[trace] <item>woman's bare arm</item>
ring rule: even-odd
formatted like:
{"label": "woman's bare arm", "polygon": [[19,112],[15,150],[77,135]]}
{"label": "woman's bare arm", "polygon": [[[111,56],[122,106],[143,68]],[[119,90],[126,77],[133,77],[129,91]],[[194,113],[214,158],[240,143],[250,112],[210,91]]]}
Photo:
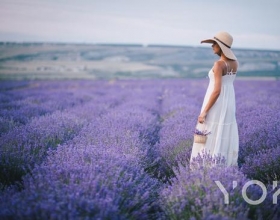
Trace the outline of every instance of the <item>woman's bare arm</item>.
{"label": "woman's bare arm", "polygon": [[224,64],[222,61],[218,61],[214,63],[213,71],[214,73],[215,82],[213,91],[210,97],[208,102],[203,110],[199,116],[198,119],[199,122],[202,123],[204,122],[207,115],[209,111],[214,104],[218,98],[220,94],[221,90],[222,75],[223,75]]}

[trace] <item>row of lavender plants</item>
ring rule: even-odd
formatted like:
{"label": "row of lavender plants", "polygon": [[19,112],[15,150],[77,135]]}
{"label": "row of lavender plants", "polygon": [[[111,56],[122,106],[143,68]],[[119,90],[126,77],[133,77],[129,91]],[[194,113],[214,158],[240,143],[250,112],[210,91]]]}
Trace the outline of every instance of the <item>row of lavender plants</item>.
{"label": "row of lavender plants", "polygon": [[[2,82],[0,119],[5,125],[1,126],[0,146],[1,156],[1,171],[0,214],[1,218],[32,219],[222,219],[253,219],[257,218],[270,219],[279,217],[279,207],[272,203],[273,195],[278,188],[273,187],[272,182],[279,179],[280,152],[279,139],[279,123],[280,115],[277,111],[280,106],[279,94],[280,86],[278,81],[237,81],[235,85],[236,89],[237,115],[240,138],[239,167],[209,166],[198,166],[194,169],[190,169],[189,162],[193,138],[193,132],[207,84],[207,80],[145,80],[141,81],[117,81],[113,82],[95,81]],[[241,195],[242,187],[251,179],[262,181],[269,191],[267,197],[261,204],[255,205],[248,204]],[[248,188],[247,194],[253,199],[258,199],[262,194],[262,190],[255,184]],[[230,204],[224,204],[224,195],[215,183],[218,179],[229,192]],[[15,116],[23,114],[27,112],[24,121]],[[206,155],[203,161],[213,159]],[[238,184],[233,188],[234,180]]]}
{"label": "row of lavender plants", "polygon": [[[193,138],[193,131],[207,84],[202,81],[189,81],[187,82],[169,82],[164,94],[162,116],[163,122],[160,132],[160,142],[156,145],[159,149],[159,153],[164,161],[165,174],[172,178],[161,194],[162,207],[169,219],[189,219],[193,217],[197,219],[254,219],[259,218],[270,219],[279,217],[279,206],[272,204],[273,196],[277,189],[273,187],[272,182],[280,179],[279,164],[280,159],[279,134],[280,129],[279,124],[280,116],[277,110],[280,106],[280,99],[278,95],[280,89],[278,81],[236,81],[237,115],[240,137],[239,167],[228,168],[206,167],[199,167],[194,171],[189,169],[189,161]],[[248,204],[242,197],[241,192],[244,185],[252,179],[261,181],[270,190],[264,202],[258,205]],[[223,195],[215,182],[217,180],[221,181],[229,193],[232,199],[228,206],[223,203]],[[262,196],[262,189],[256,185],[249,187],[248,195],[253,200]],[[209,155],[205,155],[204,160],[212,161]],[[233,189],[233,181],[237,181],[239,185]]]}
{"label": "row of lavender plants", "polygon": [[[56,146],[72,139],[89,120],[104,113],[110,108],[118,104],[124,96],[121,93],[117,98],[107,93],[102,86],[97,84],[94,88],[90,85],[84,83],[76,85],[68,82],[62,84],[64,88],[60,88],[61,84],[57,83],[50,84],[42,83],[35,86],[46,92],[43,97],[48,97],[48,94],[55,93],[56,98],[53,102],[52,98],[46,99],[46,103],[57,103],[61,109],[55,109],[45,114],[39,116],[35,113],[39,111],[33,109],[41,109],[45,104],[41,104],[42,100],[36,102],[38,107],[27,105],[27,112],[34,116],[28,119],[28,123],[21,124],[6,131],[1,133],[0,140],[1,149],[0,150],[1,165],[0,178],[2,185],[9,184],[19,180],[25,174],[36,164],[40,163],[45,157],[48,149],[56,148]],[[27,96],[22,96],[20,101],[29,99],[32,100],[38,100],[42,99],[42,93],[36,93],[39,89],[34,90],[29,88],[35,87],[33,84],[24,91],[9,91],[3,94],[13,96],[18,92]],[[22,111],[15,108],[12,114],[23,115]],[[4,120],[10,120],[5,111],[0,117]],[[65,89],[71,95],[65,95]],[[75,92],[77,88],[78,85],[79,92]],[[80,101],[85,99],[89,101]]]}

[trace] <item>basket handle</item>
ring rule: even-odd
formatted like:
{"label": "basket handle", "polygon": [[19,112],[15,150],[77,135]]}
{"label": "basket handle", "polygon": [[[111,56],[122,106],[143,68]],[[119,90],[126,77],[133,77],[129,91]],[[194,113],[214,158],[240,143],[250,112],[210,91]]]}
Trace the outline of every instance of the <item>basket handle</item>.
{"label": "basket handle", "polygon": [[200,123],[198,122],[196,126],[196,130],[197,129],[201,131],[206,130],[206,123],[204,122],[205,123]]}

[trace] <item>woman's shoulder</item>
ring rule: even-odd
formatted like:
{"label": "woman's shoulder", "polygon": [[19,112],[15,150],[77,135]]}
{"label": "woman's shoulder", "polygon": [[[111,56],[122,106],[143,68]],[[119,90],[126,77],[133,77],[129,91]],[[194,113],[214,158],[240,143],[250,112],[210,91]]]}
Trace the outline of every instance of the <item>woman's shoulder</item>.
{"label": "woman's shoulder", "polygon": [[223,60],[221,59],[214,62],[213,70],[215,70],[215,69],[223,72],[224,73],[223,75],[227,73],[228,72],[237,72],[238,66],[239,64],[237,60]]}
{"label": "woman's shoulder", "polygon": [[214,72],[216,71],[214,70],[223,70],[225,66],[225,64],[222,60],[218,60],[214,62],[212,70],[213,68]]}
{"label": "woman's shoulder", "polygon": [[223,60],[218,60],[214,62],[214,67],[224,67],[225,63]]}

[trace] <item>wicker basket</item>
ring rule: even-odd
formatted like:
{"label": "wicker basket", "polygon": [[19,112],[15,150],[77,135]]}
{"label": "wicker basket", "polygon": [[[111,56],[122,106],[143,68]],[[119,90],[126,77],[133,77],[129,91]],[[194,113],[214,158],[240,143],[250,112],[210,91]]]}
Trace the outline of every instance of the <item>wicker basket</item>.
{"label": "wicker basket", "polygon": [[194,134],[194,141],[195,143],[199,143],[203,144],[206,143],[207,137],[206,135],[200,135]]}

